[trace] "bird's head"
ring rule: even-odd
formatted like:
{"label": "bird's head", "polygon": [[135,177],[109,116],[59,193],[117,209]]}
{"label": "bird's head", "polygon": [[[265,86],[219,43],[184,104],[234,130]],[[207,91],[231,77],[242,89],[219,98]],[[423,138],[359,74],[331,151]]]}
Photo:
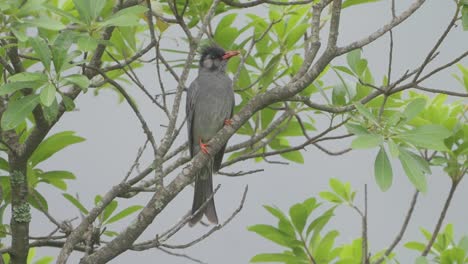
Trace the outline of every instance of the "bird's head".
{"label": "bird's head", "polygon": [[224,73],[227,63],[227,61],[231,58],[241,53],[238,51],[227,51],[217,46],[207,46],[202,49],[200,63],[200,69],[204,70],[213,71],[213,72],[218,71],[223,71]]}

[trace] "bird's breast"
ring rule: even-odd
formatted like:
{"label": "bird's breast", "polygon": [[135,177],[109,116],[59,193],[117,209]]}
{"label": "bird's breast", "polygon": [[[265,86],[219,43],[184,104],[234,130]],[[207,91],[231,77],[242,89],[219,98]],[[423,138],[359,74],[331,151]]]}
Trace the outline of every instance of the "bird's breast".
{"label": "bird's breast", "polygon": [[210,91],[203,91],[196,100],[197,102],[194,108],[193,132],[204,140],[209,140],[223,127],[225,119],[231,118],[230,117],[233,105],[233,94],[231,94],[227,91],[222,89],[213,89]]}

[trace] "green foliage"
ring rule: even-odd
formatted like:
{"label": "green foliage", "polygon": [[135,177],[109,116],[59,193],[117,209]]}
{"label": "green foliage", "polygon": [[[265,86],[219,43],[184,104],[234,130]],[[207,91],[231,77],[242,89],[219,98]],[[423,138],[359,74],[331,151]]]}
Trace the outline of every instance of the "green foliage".
{"label": "green foliage", "polygon": [[[324,199],[324,203],[320,202],[315,198],[310,198],[301,203],[294,204],[289,210],[289,214],[285,214],[278,208],[271,206],[263,206],[266,210],[278,220],[276,226],[261,224],[250,226],[248,230],[256,233],[264,238],[273,242],[283,248],[283,251],[279,253],[266,253],[258,254],[249,261],[255,263],[262,263],[266,262],[273,263],[316,263],[325,264],[329,263],[342,264],[360,264],[362,253],[362,242],[361,238],[355,239],[350,244],[335,245],[335,241],[339,236],[339,232],[330,228],[330,220],[335,217],[334,213],[338,203],[355,209],[353,202],[355,194],[349,183],[343,183],[337,179],[330,179],[330,185],[331,191],[321,192],[320,197]],[[371,257],[371,262],[375,261],[381,257],[382,252]],[[394,254],[390,254],[382,263],[387,263],[394,258]],[[332,205],[327,208],[326,203],[331,203]]]}
{"label": "green foliage", "polygon": [[[378,98],[374,99],[365,106],[358,102],[353,103],[359,115],[352,116],[352,121],[346,124],[348,131],[357,136],[350,145],[354,149],[360,149],[379,148],[374,165],[374,173],[376,181],[382,191],[389,190],[393,181],[392,164],[386,149],[386,145],[391,158],[398,158],[410,182],[419,190],[424,192],[427,190],[426,175],[431,173],[430,166],[443,166],[453,180],[459,180],[462,174],[461,169],[466,168],[467,152],[466,134],[468,130],[468,126],[463,120],[464,109],[462,103],[458,102],[446,104],[446,95],[439,95],[430,101],[428,97],[411,92],[406,100],[394,95],[388,97],[386,103],[389,108],[384,108],[383,101]],[[367,61],[361,57],[361,53],[357,49],[346,56],[350,69],[344,66],[335,66],[334,69],[356,77],[362,79],[367,67]],[[464,77],[457,76],[458,80],[465,84]],[[431,151],[435,155],[419,154]],[[463,74],[465,74],[464,68],[459,66]]]}
{"label": "green foliage", "polygon": [[[87,77],[80,73],[69,74],[69,69],[90,59],[84,52],[92,52],[101,42],[98,37],[107,26],[118,26],[121,38],[113,37],[109,51],[119,51],[114,56],[119,59],[125,56],[129,47],[136,49],[136,28],[141,27],[140,21],[147,8],[140,5],[128,7],[114,14],[110,13],[115,2],[106,0],[45,1],[41,0],[32,0],[19,5],[16,1],[7,1],[0,6],[1,13],[5,14],[1,31],[11,30],[18,41],[16,45],[20,48],[31,47],[33,52],[24,61],[25,72],[8,77],[6,82],[0,81],[0,95],[12,96],[7,106],[7,112],[2,116],[1,125],[3,130],[15,129],[25,122],[35,108],[41,104],[46,120],[51,123],[56,120],[60,103],[64,104],[67,110],[73,110],[74,105],[63,92],[71,86],[76,86],[86,91],[91,84]],[[65,24],[74,23],[73,30],[65,30]],[[41,65],[36,66],[32,71],[30,67],[35,66],[38,61]],[[28,30],[35,33],[27,35]],[[120,70],[117,77],[124,73]],[[107,61],[113,60],[108,56]],[[0,52],[4,51],[3,45]],[[135,66],[139,65],[136,61]]]}
{"label": "green foliage", "polygon": [[353,203],[356,192],[352,191],[349,183],[343,183],[337,179],[333,178],[331,178],[329,182],[330,188],[331,186],[332,191],[324,191],[320,193],[320,197],[323,199],[327,200],[328,202],[340,204],[343,203],[351,204]]}
{"label": "green foliage", "polygon": [[369,3],[381,1],[379,0],[347,0],[343,2],[342,7],[343,9],[348,7],[356,5]]}
{"label": "green foliage", "polygon": [[461,16],[463,28],[465,31],[468,30],[468,2],[465,0],[460,0],[460,4],[462,5],[461,10]]}
{"label": "green foliage", "polygon": [[20,125],[39,103],[39,96],[35,95],[29,95],[18,99],[8,104],[8,108],[3,114],[1,120],[1,125],[2,129],[7,130],[13,129]]}
{"label": "green foliage", "polygon": [[44,140],[38,147],[31,156],[29,160],[33,167],[49,158],[56,153],[65,148],[73,144],[79,143],[84,141],[84,138],[74,135],[76,133],[72,131],[63,131],[65,132],[60,132],[49,137]]}
{"label": "green foliage", "polygon": [[[290,207],[288,215],[272,205],[263,207],[278,220],[276,225],[257,224],[249,227],[248,230],[254,232],[264,238],[282,247],[282,252],[256,254],[249,262],[255,263],[289,263],[352,264],[362,264],[362,237],[357,238],[346,244],[334,245],[340,233],[332,228],[332,218],[336,217],[334,213],[339,205],[347,206],[358,212],[358,216],[362,217],[362,213],[357,206],[353,203],[355,194],[349,183],[344,183],[332,177],[329,184],[332,191],[322,191],[319,196],[325,201],[320,203],[316,198],[310,198],[301,203],[294,204]],[[443,264],[459,264],[468,263],[468,236],[462,236],[456,243],[453,227],[450,223],[438,235],[430,251],[431,258],[421,257],[416,258],[415,263],[420,264],[438,263]],[[428,230],[420,229],[425,238],[425,242],[412,241],[405,244],[406,248],[422,253],[432,236]],[[382,250],[370,256],[369,262],[374,264],[378,260],[382,260],[382,263],[400,263],[396,258],[396,253],[385,255],[386,250]],[[327,208],[327,204],[334,205]]]}
{"label": "green foliage", "polygon": [[[106,206],[102,212],[98,217],[100,227],[105,230],[104,234],[107,236],[114,236],[119,233],[112,231],[107,227],[111,224],[119,221],[141,210],[144,206],[135,205],[127,207],[121,210],[116,213],[115,212],[118,207],[118,201],[113,200]],[[67,200],[75,207],[79,210],[82,215],[88,215],[89,213],[88,209],[80,202],[78,197],[75,197],[67,193],[63,193],[64,198]],[[99,207],[102,199],[100,195],[96,195],[94,201],[94,205]]]}
{"label": "green foliage", "polygon": [[386,191],[392,185],[393,175],[392,167],[391,166],[390,161],[384,148],[382,147],[381,147],[376,157],[374,167],[375,172],[374,173],[376,181],[382,191]]}
{"label": "green foliage", "polygon": [[[434,261],[430,263],[451,264],[459,264],[468,263],[468,236],[462,236],[456,243],[455,235],[452,224],[448,224],[437,236],[436,239],[429,252],[429,254]],[[404,247],[421,253],[424,250],[432,235],[430,232],[423,228],[421,228],[421,232],[427,240],[423,243],[424,242],[415,241],[407,242]],[[417,264],[429,263],[429,258],[425,258],[421,257],[416,260]]]}

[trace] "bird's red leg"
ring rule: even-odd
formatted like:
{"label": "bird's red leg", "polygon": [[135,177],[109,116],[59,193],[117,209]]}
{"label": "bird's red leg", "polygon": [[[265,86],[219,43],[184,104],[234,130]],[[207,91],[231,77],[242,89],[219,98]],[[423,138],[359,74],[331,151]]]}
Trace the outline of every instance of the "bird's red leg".
{"label": "bird's red leg", "polygon": [[199,138],[199,143],[201,151],[205,154],[209,154],[208,151],[208,146],[210,145],[203,143],[201,138]]}
{"label": "bird's red leg", "polygon": [[224,125],[229,126],[233,125],[232,124],[232,119],[225,119],[224,121]]}

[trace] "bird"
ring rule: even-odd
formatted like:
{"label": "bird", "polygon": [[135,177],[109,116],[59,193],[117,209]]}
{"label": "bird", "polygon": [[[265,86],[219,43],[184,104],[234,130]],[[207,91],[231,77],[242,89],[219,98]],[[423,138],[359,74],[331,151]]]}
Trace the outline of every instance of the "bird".
{"label": "bird", "polygon": [[[191,83],[187,91],[186,106],[189,151],[192,158],[200,151],[208,155],[208,146],[207,142],[216,135],[218,131],[226,125],[230,125],[235,103],[235,99],[234,92],[232,88],[232,81],[226,73],[226,67],[229,59],[240,54],[240,51],[226,51],[222,48],[216,45],[209,45],[202,48],[200,58],[198,75],[195,80]],[[192,226],[199,222],[204,215],[207,217],[208,221],[214,224],[218,224],[218,219],[213,198],[210,199],[202,210],[198,210],[210,197],[213,192],[212,174],[217,172],[220,168],[226,145],[224,145],[218,152],[211,156],[208,162],[195,177],[194,191],[194,195],[191,213],[190,226]]]}

